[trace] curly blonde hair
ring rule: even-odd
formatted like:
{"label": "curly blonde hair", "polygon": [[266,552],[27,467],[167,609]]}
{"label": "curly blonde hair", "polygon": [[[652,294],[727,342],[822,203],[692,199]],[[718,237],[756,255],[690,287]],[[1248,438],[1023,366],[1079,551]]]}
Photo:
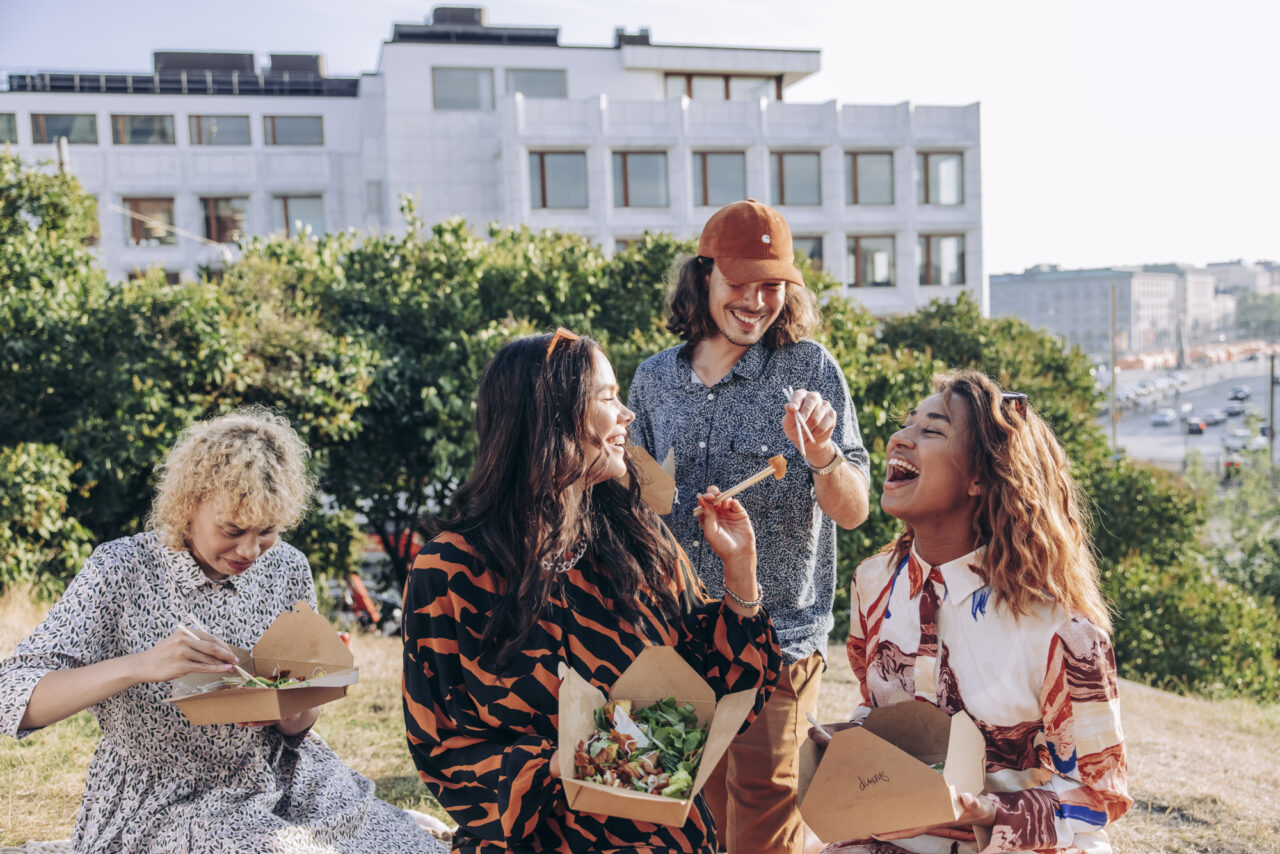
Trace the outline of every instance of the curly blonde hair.
{"label": "curly blonde hair", "polygon": [[157,471],[158,483],[148,522],[167,546],[177,549],[187,548],[191,519],[200,504],[212,502],[218,512],[239,527],[291,529],[301,521],[309,506],[315,483],[305,468],[309,450],[285,418],[260,407],[249,407],[188,426]]}
{"label": "curly blonde hair", "polygon": [[[948,411],[957,397],[968,403],[971,419],[970,467],[983,487],[973,520],[976,542],[987,547],[983,569],[990,590],[1017,615],[1027,614],[1036,603],[1055,602],[1072,614],[1081,614],[1106,631],[1111,630],[1111,618],[1099,585],[1099,576],[1088,531],[1089,516],[1081,491],[1070,473],[1070,461],[1049,426],[1028,406],[1022,411],[1005,399],[1001,387],[980,372],[968,370],[934,377],[934,391],[941,394]],[[892,546],[896,563],[909,550],[913,533],[909,525]]]}

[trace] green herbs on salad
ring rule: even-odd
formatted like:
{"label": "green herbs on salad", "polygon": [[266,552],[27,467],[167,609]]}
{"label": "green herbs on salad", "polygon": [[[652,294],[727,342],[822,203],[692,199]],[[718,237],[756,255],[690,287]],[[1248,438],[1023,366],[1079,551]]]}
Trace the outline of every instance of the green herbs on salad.
{"label": "green herbs on salad", "polygon": [[630,699],[611,701],[595,711],[596,732],[580,743],[574,757],[575,774],[580,779],[615,787],[682,799],[690,797],[694,777],[707,740],[707,728],[699,725],[693,704],[680,704],[671,696],[653,705],[633,711]]}

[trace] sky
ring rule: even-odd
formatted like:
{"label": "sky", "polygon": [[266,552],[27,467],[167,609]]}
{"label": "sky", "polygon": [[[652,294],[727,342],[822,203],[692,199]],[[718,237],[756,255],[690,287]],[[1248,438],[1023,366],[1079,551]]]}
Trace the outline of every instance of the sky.
{"label": "sky", "polygon": [[[981,104],[983,247],[986,273],[1016,272],[1039,262],[1084,267],[1176,261],[1197,264],[1241,258],[1280,260],[1280,68],[1274,46],[1280,27],[1280,4],[1266,0],[1056,0],[789,0],[492,0],[486,3],[489,24],[559,26],[561,45],[611,45],[614,27],[648,27],[655,43],[822,49],[820,72],[786,90],[786,100],[795,102]],[[147,71],[153,50],[226,50],[324,53],[330,75],[372,72],[395,22],[422,23],[434,4],[399,0],[226,0],[201,4],[169,0],[0,0],[0,70]]]}

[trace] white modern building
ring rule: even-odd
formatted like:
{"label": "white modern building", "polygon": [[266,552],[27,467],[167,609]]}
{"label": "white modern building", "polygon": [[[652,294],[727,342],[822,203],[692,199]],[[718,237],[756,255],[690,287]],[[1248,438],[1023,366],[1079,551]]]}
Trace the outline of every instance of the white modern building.
{"label": "white modern building", "polygon": [[798,245],[877,315],[908,311],[935,298],[969,292],[987,310],[982,257],[979,107],[793,103],[787,89],[820,69],[819,51],[653,44],[649,32],[615,31],[612,45],[561,46],[557,27],[489,26],[480,7],[437,7],[427,24],[396,24],[373,73],[356,78],[326,77],[319,56],[272,55],[269,67],[255,69],[253,54],[158,54],[151,74],[14,74],[0,93],[0,137],[26,158],[52,159],[57,136],[70,139],[71,168],[99,199],[103,259],[114,278],[157,262],[173,274],[194,275],[201,264],[216,262],[239,234],[265,234],[309,224],[316,230],[398,228],[398,198],[411,193],[428,222],[460,215],[479,228],[491,221],[581,231],[610,252],[650,230],[693,238],[717,206],[751,196],[777,207],[790,221]]}
{"label": "white modern building", "polygon": [[1015,315],[1036,328],[1044,329],[1064,339],[1068,346],[1077,346],[1094,359],[1109,360],[1112,301],[1114,292],[1117,347],[1120,354],[1155,349],[1174,348],[1180,344],[1178,329],[1179,317],[1186,312],[1179,307],[1180,274],[1171,272],[1153,272],[1138,268],[1115,268],[1064,270],[1054,265],[1037,265],[1020,274],[994,275],[990,278],[991,315]]}

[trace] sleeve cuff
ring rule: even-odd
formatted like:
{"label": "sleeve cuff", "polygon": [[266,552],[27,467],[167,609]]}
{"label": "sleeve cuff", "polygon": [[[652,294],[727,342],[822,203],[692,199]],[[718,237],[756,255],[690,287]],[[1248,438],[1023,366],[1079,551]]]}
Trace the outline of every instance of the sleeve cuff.
{"label": "sleeve cuff", "polygon": [[525,736],[508,747],[502,761],[502,770],[497,800],[504,835],[509,842],[524,839],[533,833],[547,807],[563,790],[558,778],[551,778],[550,761],[558,746],[549,738],[538,736]]}
{"label": "sleeve cuff", "polygon": [[27,709],[32,694],[37,684],[49,671],[28,669],[15,669],[6,673],[0,670],[0,733],[19,739],[25,738],[39,730],[35,729],[20,729],[21,721]]}

